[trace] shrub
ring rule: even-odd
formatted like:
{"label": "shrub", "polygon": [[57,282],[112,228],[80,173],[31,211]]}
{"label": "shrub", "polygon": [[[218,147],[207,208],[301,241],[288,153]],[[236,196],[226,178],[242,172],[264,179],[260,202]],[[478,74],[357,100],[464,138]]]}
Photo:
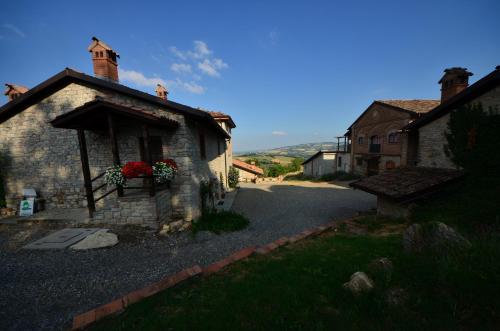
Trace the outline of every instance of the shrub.
{"label": "shrub", "polygon": [[0,208],[2,208],[6,207],[6,202],[4,185],[3,180],[3,174],[1,169],[3,169],[5,161],[5,157],[1,154],[0,155]]}
{"label": "shrub", "polygon": [[444,146],[445,154],[458,166],[464,168],[468,173],[482,175],[486,171],[495,174],[500,167],[500,153],[491,152],[500,150],[500,141],[498,138],[498,129],[500,126],[500,113],[496,112],[491,108],[487,111],[484,110],[482,104],[478,104],[461,107],[451,112],[448,124],[448,132],[446,135],[447,145]]}
{"label": "shrub", "polygon": [[223,211],[211,210],[211,211],[204,213],[200,218],[193,222],[191,229],[195,233],[199,231],[210,231],[218,234],[222,232],[226,232],[237,231],[242,229],[248,226],[249,222],[247,218],[242,215],[232,211]]}
{"label": "shrub", "polygon": [[234,188],[236,188],[238,184],[239,180],[239,170],[234,167],[230,166],[228,176],[229,187]]}

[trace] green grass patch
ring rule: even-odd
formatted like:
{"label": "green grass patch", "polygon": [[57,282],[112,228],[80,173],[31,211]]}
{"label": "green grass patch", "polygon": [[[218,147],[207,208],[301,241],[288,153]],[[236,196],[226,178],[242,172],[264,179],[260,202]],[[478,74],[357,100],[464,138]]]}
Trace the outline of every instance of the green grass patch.
{"label": "green grass patch", "polygon": [[[232,266],[225,272],[206,278],[195,279],[131,306],[122,315],[104,320],[95,326],[93,330],[200,330],[227,329],[250,330],[269,329],[302,330],[446,330],[469,329],[486,330],[493,329],[500,321],[497,309],[500,303],[500,278],[498,244],[491,241],[480,243],[472,250],[453,261],[442,262],[432,258],[408,256],[401,250],[401,236],[380,237],[339,235],[335,236],[325,236],[296,245],[291,249],[285,247],[267,257],[255,257]],[[352,273],[361,270],[366,271],[370,261],[378,257],[389,257],[396,268],[389,284],[378,284],[373,292],[356,297],[342,288],[342,284],[347,281]],[[400,306],[391,306],[385,300],[387,288],[404,288],[408,296],[407,303]],[[491,255],[492,250],[498,253]]]}
{"label": "green grass patch", "polygon": [[210,231],[218,234],[223,232],[227,232],[238,231],[248,226],[249,220],[245,216],[235,212],[231,211],[218,211],[214,210],[205,212],[200,218],[193,222],[192,227],[193,234],[199,231]]}
{"label": "green grass patch", "polygon": [[463,232],[470,233],[474,233],[484,228],[496,228],[497,230],[500,225],[500,176],[491,176],[483,178],[475,176],[469,176],[463,181],[448,187],[440,192],[430,196],[426,199],[417,202],[418,206],[413,210],[411,219],[415,222],[441,222],[456,226]]}

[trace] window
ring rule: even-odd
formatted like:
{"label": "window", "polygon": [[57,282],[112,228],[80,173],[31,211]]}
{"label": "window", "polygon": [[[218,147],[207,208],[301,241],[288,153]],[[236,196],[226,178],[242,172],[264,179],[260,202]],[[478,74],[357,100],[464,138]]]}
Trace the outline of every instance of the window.
{"label": "window", "polygon": [[[153,163],[164,159],[163,154],[163,147],[162,140],[160,136],[150,136],[149,139],[149,148],[151,153],[152,161]],[[140,156],[142,161],[147,161],[147,156],[145,152],[145,148],[144,141],[143,137],[140,137],[139,140],[140,152]]]}
{"label": "window", "polygon": [[200,131],[199,134],[199,141],[200,155],[201,159],[206,159],[206,148],[205,137],[204,132]]}
{"label": "window", "polygon": [[385,165],[385,168],[389,170],[389,169],[393,169],[396,168],[396,165],[394,161],[387,161]]}
{"label": "window", "polygon": [[338,167],[341,168],[342,166],[342,158],[340,155],[338,158]]}
{"label": "window", "polygon": [[373,135],[372,137],[371,135],[370,142],[372,145],[376,145],[380,144],[380,140],[378,136],[377,135]]}
{"label": "window", "polygon": [[396,132],[393,132],[388,135],[388,142],[391,143],[398,143],[400,138],[400,134]]}
{"label": "window", "polygon": [[99,54],[101,58],[104,57],[102,50],[101,52],[100,50]]}
{"label": "window", "polygon": [[361,136],[359,137],[358,138],[358,144],[361,145],[365,142],[363,142],[363,137]]}
{"label": "window", "polygon": [[96,50],[95,55],[96,58],[99,57],[99,51],[98,53]]}

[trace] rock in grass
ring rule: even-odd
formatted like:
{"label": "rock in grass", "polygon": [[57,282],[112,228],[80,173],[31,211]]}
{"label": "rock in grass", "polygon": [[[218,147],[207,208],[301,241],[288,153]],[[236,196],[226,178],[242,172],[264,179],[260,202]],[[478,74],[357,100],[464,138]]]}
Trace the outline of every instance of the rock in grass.
{"label": "rock in grass", "polygon": [[363,272],[358,272],[354,273],[351,277],[349,282],[344,283],[343,287],[349,290],[353,293],[355,294],[359,294],[363,292],[368,292],[373,289],[374,285],[373,281]]}
{"label": "rock in grass", "polygon": [[456,251],[467,249],[471,247],[471,243],[450,226],[440,222],[432,222],[434,223],[413,224],[406,229],[403,235],[403,246],[405,251],[411,253],[418,253],[428,251],[444,254],[450,253]]}
{"label": "rock in grass", "polygon": [[96,232],[88,236],[79,242],[71,246],[70,249],[77,250],[83,250],[101,248],[108,247],[112,247],[118,243],[118,239],[116,234],[109,233],[107,229],[103,229]]}
{"label": "rock in grass", "polygon": [[394,306],[395,307],[405,305],[409,298],[408,292],[405,289],[401,288],[390,288],[385,294],[385,299],[386,303],[390,306]]}
{"label": "rock in grass", "polygon": [[391,260],[385,257],[383,257],[372,260],[368,266],[368,273],[378,282],[379,280],[386,285],[389,284],[392,278],[393,268],[393,264]]}

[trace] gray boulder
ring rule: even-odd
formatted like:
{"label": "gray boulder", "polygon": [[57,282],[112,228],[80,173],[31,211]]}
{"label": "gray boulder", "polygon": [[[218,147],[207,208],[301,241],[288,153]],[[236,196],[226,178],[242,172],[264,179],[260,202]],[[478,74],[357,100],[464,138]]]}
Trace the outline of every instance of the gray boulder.
{"label": "gray boulder", "polygon": [[400,306],[405,305],[409,298],[409,294],[408,293],[405,289],[401,288],[392,288],[385,292],[385,299],[386,303],[390,306]]}
{"label": "gray boulder", "polygon": [[391,260],[385,257],[383,257],[372,260],[368,266],[368,273],[378,282],[379,280],[384,283],[387,284],[391,281],[392,277],[393,269],[393,264]]}
{"label": "gray boulder", "polygon": [[351,276],[349,282],[344,283],[343,287],[346,289],[350,290],[351,292],[355,294],[359,294],[363,292],[368,292],[373,289],[374,285],[373,281],[363,272],[357,272],[352,275]]}
{"label": "gray boulder", "polygon": [[452,228],[441,222],[434,222],[436,223],[413,224],[406,229],[403,235],[403,246],[405,251],[411,253],[418,253],[426,251],[431,251],[439,253],[449,253],[455,251],[467,249],[471,247],[470,242]]}
{"label": "gray boulder", "polygon": [[118,243],[118,239],[117,235],[112,233],[108,232],[107,233],[108,229],[102,229],[86,237],[82,240],[75,244],[71,246],[70,245],[70,249],[77,250],[83,250],[101,248],[108,247],[112,247]]}

